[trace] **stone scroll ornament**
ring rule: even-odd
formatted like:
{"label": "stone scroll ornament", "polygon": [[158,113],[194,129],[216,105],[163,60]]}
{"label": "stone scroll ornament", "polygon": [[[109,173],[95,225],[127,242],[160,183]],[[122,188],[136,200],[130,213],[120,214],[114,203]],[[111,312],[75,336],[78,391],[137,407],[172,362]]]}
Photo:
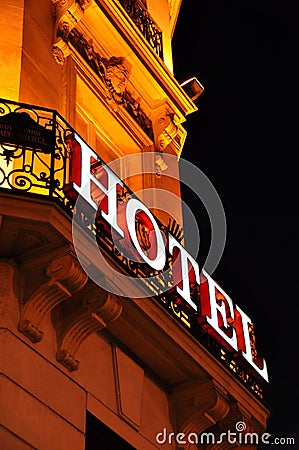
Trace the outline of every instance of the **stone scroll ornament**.
{"label": "stone scroll ornament", "polygon": [[72,52],[68,44],[68,38],[69,34],[82,18],[87,8],[92,4],[92,0],[52,0],[54,11],[53,10],[54,20],[54,26],[53,49],[52,49],[55,60],[60,64],[64,64],[66,57]]}
{"label": "stone scroll ornament", "polygon": [[156,157],[155,163],[156,169],[156,174],[159,178],[162,172],[168,168],[167,164],[163,157],[163,153],[167,146],[171,143],[178,133],[178,127],[174,113],[170,113],[162,117],[160,117],[156,125],[156,141],[155,139]]}

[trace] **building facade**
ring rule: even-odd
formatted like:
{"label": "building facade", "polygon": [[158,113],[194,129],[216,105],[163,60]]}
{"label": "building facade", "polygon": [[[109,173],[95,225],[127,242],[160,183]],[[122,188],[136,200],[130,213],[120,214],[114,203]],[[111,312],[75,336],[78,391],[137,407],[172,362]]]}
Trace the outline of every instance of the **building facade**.
{"label": "building facade", "polygon": [[[236,428],[237,423],[245,424],[246,431],[258,435],[265,431],[269,412],[263,401],[263,369],[257,358],[252,327],[242,343],[236,325],[222,319],[231,315],[222,311],[229,303],[220,287],[214,287],[218,326],[203,318],[205,291],[200,292],[196,266],[191,264],[187,299],[182,293],[186,287],[182,278],[176,281],[174,270],[175,253],[169,242],[183,254],[183,224],[178,163],[186,137],[184,125],[188,115],[197,111],[195,100],[203,88],[195,78],[180,86],[173,75],[171,41],[181,2],[176,0],[2,0],[0,51],[0,352],[0,448],[4,450],[62,450],[186,448],[230,449],[240,445],[230,439],[217,444],[212,437]],[[169,237],[163,265],[158,257],[159,232]],[[105,258],[105,269],[98,262],[97,251]],[[117,219],[112,217],[113,204],[117,211]],[[236,335],[237,348],[229,342]],[[134,225],[129,220],[129,202]],[[156,240],[153,245],[150,235],[155,232]],[[201,443],[199,436],[210,433]]]}

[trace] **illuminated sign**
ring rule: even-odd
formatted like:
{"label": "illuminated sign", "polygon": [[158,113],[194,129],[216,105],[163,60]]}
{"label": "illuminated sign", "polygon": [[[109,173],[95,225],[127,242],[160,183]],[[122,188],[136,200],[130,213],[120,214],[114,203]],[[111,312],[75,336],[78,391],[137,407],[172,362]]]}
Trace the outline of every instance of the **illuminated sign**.
{"label": "illuminated sign", "polygon": [[[168,255],[170,255],[172,271],[172,285],[167,288],[180,300],[174,303],[183,302],[196,316],[197,327],[201,328],[220,344],[223,349],[233,355],[236,359],[245,361],[253,373],[268,381],[267,367],[263,358],[257,357],[255,346],[255,339],[251,320],[239,306],[235,305],[232,300],[204,269],[200,274],[198,264],[175,237],[169,231],[166,235],[149,209],[137,198],[132,196],[120,205],[118,201],[118,192],[125,185],[107,165],[100,163],[97,155],[79,136],[69,137],[68,142],[71,153],[70,183],[67,195],[71,197],[81,196],[96,213],[96,222],[104,221],[110,228],[115,240],[119,243],[120,247],[129,248],[133,260],[145,265],[156,271],[163,271],[166,265]],[[195,289],[198,294],[196,298],[192,294]],[[172,303],[173,312],[176,313],[175,305]],[[92,166],[97,166],[97,171],[92,170]],[[182,311],[183,321],[187,318]]]}

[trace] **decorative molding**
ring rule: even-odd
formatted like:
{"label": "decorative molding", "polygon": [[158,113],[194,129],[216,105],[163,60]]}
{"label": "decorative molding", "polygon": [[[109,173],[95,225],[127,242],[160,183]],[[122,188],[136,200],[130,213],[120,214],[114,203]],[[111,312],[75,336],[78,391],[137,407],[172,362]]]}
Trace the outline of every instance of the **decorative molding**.
{"label": "decorative molding", "polygon": [[113,56],[108,59],[102,56],[95,50],[92,39],[87,39],[82,33],[74,28],[68,35],[69,42],[100,79],[103,83],[107,93],[106,100],[112,110],[115,112],[122,106],[138,124],[149,138],[153,139],[152,123],[140,106],[140,99],[136,99],[134,95],[127,88],[128,81],[131,73],[132,66],[123,56]]}
{"label": "decorative molding", "polygon": [[[215,380],[205,381],[196,380],[177,386],[171,394],[171,398],[173,410],[176,420],[176,429],[187,436],[192,434],[199,436],[203,433],[214,435],[215,439],[220,438],[221,434],[229,431],[239,434],[254,433],[259,434],[263,433],[266,427],[266,423],[261,423],[244,405],[237,401]],[[237,447],[233,444],[225,439],[225,435],[223,435],[223,443],[203,442],[199,444],[207,450],[230,450]],[[189,443],[183,447],[186,450],[197,449],[196,444]]]}
{"label": "decorative molding", "polygon": [[59,313],[62,323],[60,331],[61,335],[59,340],[58,349],[56,356],[57,360],[65,366],[70,371],[78,370],[79,361],[76,357],[78,351],[82,343],[93,333],[98,332],[107,327],[110,322],[116,320],[120,315],[122,311],[122,306],[120,300],[115,296],[107,292],[98,286],[91,284],[84,289],[83,297],[72,301],[68,304],[63,305]]}
{"label": "decorative molding", "polygon": [[[241,447],[245,449],[257,447],[254,443],[238,441],[245,438],[246,433],[259,435],[265,431],[266,424],[261,424],[245,406],[238,402],[229,394],[229,413],[220,421],[206,430],[206,433],[210,433],[214,436],[216,440],[214,444],[206,445],[203,447],[209,450],[229,450]],[[238,443],[233,443],[227,439],[226,439],[228,431],[236,434],[234,435],[237,439]],[[222,442],[216,442],[222,434]]]}
{"label": "decorative molding", "polygon": [[[227,416],[229,409],[229,404],[227,398],[227,393],[216,380],[206,381],[195,380],[179,386],[171,393],[172,404],[174,408],[174,413],[177,419],[176,424],[178,430],[187,436],[191,433],[198,435]],[[185,449],[191,449],[195,445],[189,443]]]}
{"label": "decorative molding", "polygon": [[82,33],[75,29],[69,34],[69,42],[105,84],[107,91],[107,100],[109,100],[113,109],[117,110],[117,105],[122,105],[125,101],[125,94],[127,83],[131,73],[132,66],[123,56],[113,56],[108,59],[102,56],[95,50],[92,39],[87,39]]}
{"label": "decorative molding", "polygon": [[43,331],[41,325],[47,313],[60,303],[71,297],[73,293],[83,288],[89,278],[75,258],[70,252],[64,255],[54,258],[46,268],[46,274],[50,279],[37,288],[31,295],[25,304],[21,312],[21,316],[19,324],[19,330],[29,338],[34,343],[41,341],[43,335]]}
{"label": "decorative molding", "polygon": [[178,132],[178,127],[177,120],[174,113],[168,113],[163,116],[159,118],[155,127],[155,147],[158,152],[163,152],[166,148],[173,140],[176,136]]}
{"label": "decorative molding", "polygon": [[64,64],[65,59],[71,52],[71,51],[68,45],[68,37],[70,32],[82,18],[86,9],[92,4],[92,0],[52,0],[53,5],[54,25],[53,51],[53,55],[58,64]]}
{"label": "decorative molding", "polygon": [[167,170],[168,166],[163,156],[163,153],[168,146],[173,142],[178,133],[179,129],[178,119],[173,112],[164,112],[159,118],[154,121],[154,138],[156,154],[155,162],[155,166],[156,176],[160,177],[163,171]]}
{"label": "decorative molding", "polygon": [[153,125],[155,151],[160,155],[166,151],[170,152],[171,147],[171,153],[175,153],[179,159],[186,139],[187,132],[182,125],[185,120],[185,118],[179,115],[177,110],[174,110],[172,106],[166,98],[160,100],[150,114]]}

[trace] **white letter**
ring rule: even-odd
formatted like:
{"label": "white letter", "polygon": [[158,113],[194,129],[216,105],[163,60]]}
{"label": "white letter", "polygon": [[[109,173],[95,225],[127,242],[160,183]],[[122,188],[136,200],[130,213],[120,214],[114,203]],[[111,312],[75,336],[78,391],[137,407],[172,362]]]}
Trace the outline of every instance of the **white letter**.
{"label": "white letter", "polygon": [[[163,428],[163,432],[161,432],[156,435],[156,439],[157,443],[161,444],[165,444],[166,442],[166,435],[167,431],[166,428]],[[159,436],[161,435],[163,438],[163,440],[161,441]]]}
{"label": "white letter", "polygon": [[[200,435],[200,443],[203,444],[210,444],[210,436],[211,438],[211,443],[214,444],[215,444],[215,437],[214,433],[208,432],[210,433],[208,433],[205,432]],[[206,442],[204,442],[204,438],[206,438]]]}
{"label": "white letter", "polygon": [[179,250],[180,260],[174,262],[173,267],[174,272],[178,270],[178,265],[181,269],[181,274],[179,274],[179,278],[182,282],[182,289],[176,284],[176,289],[179,294],[197,311],[198,307],[192,300],[190,294],[190,289],[189,270],[188,263],[191,264],[195,274],[195,280],[199,286],[200,281],[199,274],[199,268],[197,263],[180,243],[169,233],[169,251],[172,256],[175,247]]}
{"label": "white letter", "polygon": [[[228,437],[227,439],[229,444],[236,444],[236,434],[235,432],[231,432],[231,430],[227,430],[229,431],[227,433]],[[231,437],[232,435],[232,439],[231,441]]]}
{"label": "white letter", "polygon": [[169,434],[169,436],[168,443],[171,444],[172,442],[172,437],[176,436],[175,435],[173,432]]}
{"label": "white letter", "polygon": [[[202,289],[201,296],[202,313],[205,317],[206,321],[229,346],[236,351],[238,350],[236,332],[234,328],[227,321],[228,318],[234,319],[234,312],[233,303],[231,299],[211,277],[203,270],[201,271],[206,279],[206,281],[201,284]],[[208,293],[206,292],[207,286],[208,283]]]}
{"label": "white letter", "polygon": [[182,440],[185,436],[185,433],[178,433],[176,437],[176,440],[178,444],[186,444],[186,442],[184,439],[182,442],[181,438]]}
{"label": "white letter", "polygon": [[[258,443],[259,437],[257,433],[253,432],[248,432],[250,433],[245,433],[244,438],[244,444],[248,444],[248,443],[252,445],[255,444],[257,445]],[[242,436],[241,432],[240,435]],[[248,441],[249,439],[249,443]],[[254,441],[255,439],[255,443]]]}
{"label": "white letter", "polygon": [[223,442],[223,438],[226,436],[226,432],[222,432],[220,435],[219,439],[216,441],[217,444],[221,444]]}
{"label": "white letter", "polygon": [[91,196],[91,187],[90,182],[92,181],[107,197],[108,207],[108,211],[107,215],[102,209],[101,214],[110,225],[124,238],[124,233],[118,225],[117,220],[117,184],[123,187],[123,184],[119,178],[106,165],[102,165],[103,169],[107,172],[107,188],[100,183],[98,179],[90,172],[90,161],[92,156],[95,160],[99,160],[97,155],[76,133],[75,138],[81,145],[81,186],[79,186],[73,181],[73,188],[96,210],[98,209],[98,205],[94,201]]}
{"label": "white letter", "polygon": [[236,316],[238,319],[241,318],[241,326],[237,326],[238,338],[238,346],[239,350],[242,350],[242,355],[250,364],[260,375],[262,377],[269,383],[267,368],[265,360],[262,358],[256,358],[257,363],[258,361],[259,366],[254,362],[253,357],[250,341],[249,326],[252,322],[250,318],[236,305],[236,309],[237,313]]}
{"label": "white letter", "polygon": [[[192,433],[192,432],[188,434],[188,442],[191,444],[198,444],[199,442],[198,435],[196,433]],[[190,437],[194,437],[194,441],[190,439],[192,438]]]}
{"label": "white letter", "polygon": [[266,444],[270,444],[269,439],[271,436],[271,434],[267,433],[263,433],[261,437],[262,443]]}
{"label": "white letter", "polygon": [[[139,254],[146,263],[151,267],[156,270],[161,270],[165,267],[166,257],[163,238],[160,230],[157,224],[155,219],[147,207],[139,200],[134,198],[130,198],[127,203],[126,210],[126,219],[129,232],[131,238],[135,247]],[[136,232],[135,218],[138,210],[143,210],[150,219],[153,225],[156,241],[156,257],[153,259],[151,259],[146,256],[139,243]]]}

